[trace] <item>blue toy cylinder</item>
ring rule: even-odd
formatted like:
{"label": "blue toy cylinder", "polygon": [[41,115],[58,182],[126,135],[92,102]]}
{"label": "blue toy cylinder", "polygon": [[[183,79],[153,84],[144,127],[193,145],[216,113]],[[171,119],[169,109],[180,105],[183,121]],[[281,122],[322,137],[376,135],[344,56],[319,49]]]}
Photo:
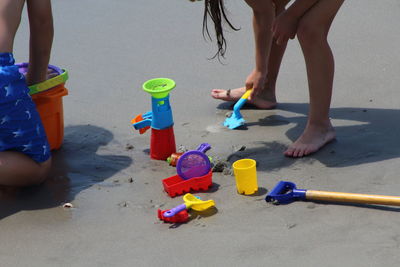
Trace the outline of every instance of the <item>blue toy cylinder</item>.
{"label": "blue toy cylinder", "polygon": [[151,127],[155,129],[160,130],[168,128],[172,126],[173,124],[173,120],[172,111],[169,100],[169,94],[167,97],[161,98],[156,98],[152,97],[152,120]]}

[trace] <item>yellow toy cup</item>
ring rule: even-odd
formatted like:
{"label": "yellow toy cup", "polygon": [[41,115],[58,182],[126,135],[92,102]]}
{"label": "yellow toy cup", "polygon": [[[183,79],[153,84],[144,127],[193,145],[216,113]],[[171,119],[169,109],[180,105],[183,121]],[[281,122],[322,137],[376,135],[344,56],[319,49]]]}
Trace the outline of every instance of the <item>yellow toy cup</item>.
{"label": "yellow toy cup", "polygon": [[242,159],[234,162],[233,167],[234,174],[236,181],[237,190],[239,194],[251,195],[257,192],[258,188],[257,178],[256,165],[256,161],[252,159]]}

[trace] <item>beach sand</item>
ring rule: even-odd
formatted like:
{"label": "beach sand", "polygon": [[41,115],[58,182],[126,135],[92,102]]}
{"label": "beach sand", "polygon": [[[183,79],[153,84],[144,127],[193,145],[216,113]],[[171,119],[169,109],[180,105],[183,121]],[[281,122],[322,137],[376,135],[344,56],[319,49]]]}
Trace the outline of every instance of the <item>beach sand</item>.
{"label": "beach sand", "polygon": [[[242,110],[249,127],[245,130],[231,131],[220,126],[231,106],[212,99],[209,94],[211,88],[232,88],[241,86],[252,67],[253,50],[250,11],[242,1],[233,1],[227,4],[233,24],[241,28],[239,32],[227,31],[228,51],[223,65],[216,60],[208,60],[216,51],[215,43],[205,42],[201,34],[203,3],[173,0],[66,1],[56,0],[53,4],[56,31],[51,64],[67,69],[71,77],[66,85],[70,94],[64,97],[65,138],[63,148],[54,153],[54,166],[51,177],[43,186],[0,193],[1,266],[305,266],[397,266],[399,261],[400,231],[399,208],[305,202],[277,206],[264,201],[266,193],[280,180],[295,182],[299,188],[330,191],[393,195],[399,195],[400,77],[400,32],[398,17],[400,6],[397,0],[389,0],[379,4],[371,0],[346,1],[332,27],[330,42],[336,57],[336,70],[331,116],[337,131],[337,140],[315,154],[301,159],[285,158],[281,152],[301,133],[307,119],[308,93],[304,61],[297,40],[291,41],[284,58],[278,84],[277,96],[280,104],[276,110]],[[259,193],[254,196],[237,195],[234,176],[214,172],[214,184],[210,192],[196,194],[205,199],[214,199],[217,209],[202,215],[194,214],[187,224],[168,224],[157,220],[156,209],[168,209],[182,203],[182,197],[171,198],[163,191],[161,179],[174,175],[177,171],[165,162],[149,160],[150,132],[140,136],[129,124],[134,115],[151,110],[150,96],[141,89],[142,82],[155,77],[167,77],[175,80],[177,84],[171,95],[176,143],[192,150],[205,141],[212,145],[209,155],[232,162],[241,158],[257,159]],[[25,15],[15,45],[15,55],[19,62],[27,60],[28,34],[27,19]],[[63,208],[63,203],[72,203],[73,208]]]}

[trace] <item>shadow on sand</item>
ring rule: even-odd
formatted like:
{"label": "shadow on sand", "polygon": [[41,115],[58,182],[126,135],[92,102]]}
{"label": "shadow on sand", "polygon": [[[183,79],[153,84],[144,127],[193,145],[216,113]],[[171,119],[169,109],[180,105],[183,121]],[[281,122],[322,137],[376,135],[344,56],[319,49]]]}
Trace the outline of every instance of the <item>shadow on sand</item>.
{"label": "shadow on sand", "polygon": [[72,201],[79,192],[97,183],[102,182],[116,173],[126,168],[132,164],[132,160],[129,156],[109,155],[97,155],[99,148],[105,146],[113,140],[113,135],[110,131],[96,126],[88,125],[79,125],[77,126],[70,126],[65,128],[64,141],[63,147],[57,151],[53,151],[53,165],[50,177],[42,185],[38,186],[23,188],[4,188],[0,189],[0,220],[19,211],[45,209],[60,206],[64,203]]}
{"label": "shadow on sand", "polygon": [[[328,167],[340,167],[355,166],[366,163],[377,162],[399,157],[400,153],[400,110],[394,109],[358,108],[332,108],[330,114],[334,126],[337,134],[337,140],[332,142],[316,153],[301,159],[304,162],[317,160]],[[231,162],[243,158],[252,158],[259,162],[258,170],[265,170],[265,171],[284,168],[295,163],[298,159],[287,158],[282,155],[288,144],[276,142],[265,142],[261,141],[256,143],[259,147],[248,149],[231,154],[227,159]],[[250,128],[255,125],[271,127],[288,124],[296,125],[286,132],[286,136],[293,141],[301,134],[305,126],[307,120],[308,104],[281,103],[276,110],[281,110],[299,114],[301,116],[286,117],[278,115],[273,115],[260,119],[256,122],[248,122],[246,126]],[[220,109],[227,109],[231,107],[227,102],[219,106]],[[345,125],[343,126],[336,126],[335,124]],[[268,131],[268,127],[264,130]]]}

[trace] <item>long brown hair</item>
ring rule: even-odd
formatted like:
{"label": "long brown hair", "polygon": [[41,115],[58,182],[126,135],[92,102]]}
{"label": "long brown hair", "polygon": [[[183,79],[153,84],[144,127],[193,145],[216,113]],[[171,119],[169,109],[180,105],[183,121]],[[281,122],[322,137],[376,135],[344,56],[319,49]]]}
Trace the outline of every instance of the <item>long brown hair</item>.
{"label": "long brown hair", "polygon": [[212,58],[216,57],[220,58],[220,56],[224,57],[226,51],[227,43],[224,35],[222,23],[224,21],[228,24],[230,28],[236,31],[240,29],[235,28],[228,19],[226,14],[224,2],[223,0],[204,0],[205,6],[204,14],[203,19],[203,36],[206,37],[206,36],[212,41],[208,28],[208,17],[210,17],[214,24],[214,28],[218,47],[218,51]]}

